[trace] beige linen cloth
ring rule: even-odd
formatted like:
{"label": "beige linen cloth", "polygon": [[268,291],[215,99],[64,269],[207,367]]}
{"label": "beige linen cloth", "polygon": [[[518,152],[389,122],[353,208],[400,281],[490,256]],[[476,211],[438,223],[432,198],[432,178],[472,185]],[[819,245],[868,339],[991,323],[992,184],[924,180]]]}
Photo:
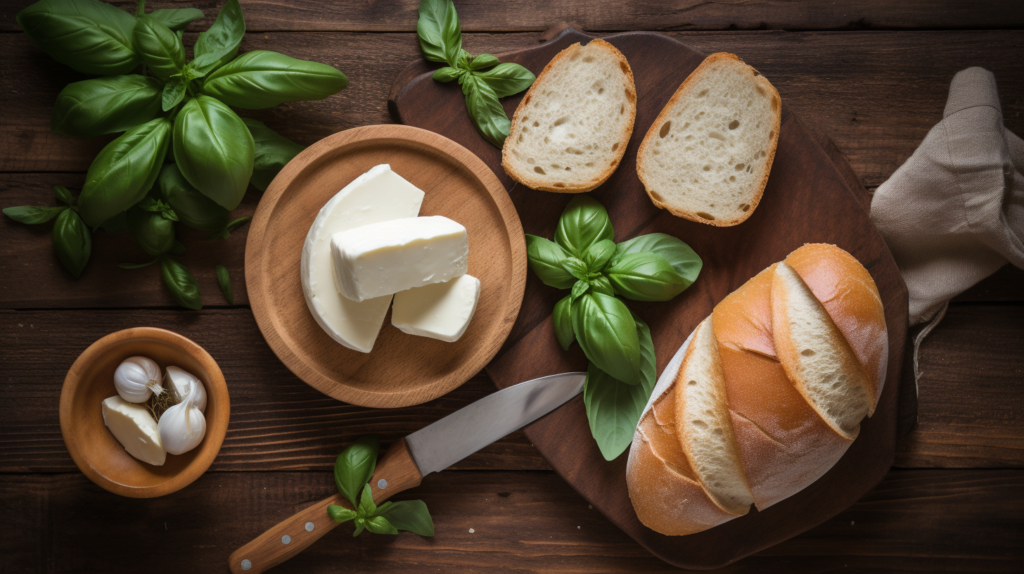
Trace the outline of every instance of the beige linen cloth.
{"label": "beige linen cloth", "polygon": [[972,67],[961,71],[953,78],[942,121],[932,128],[918,149],[874,194],[870,213],[892,252],[909,290],[910,325],[929,323],[914,339],[915,380],[920,376],[916,355],[921,342],[944,316],[950,299],[987,277],[1008,262],[1024,269],[1024,141],[1004,127],[994,74],[982,68]]}

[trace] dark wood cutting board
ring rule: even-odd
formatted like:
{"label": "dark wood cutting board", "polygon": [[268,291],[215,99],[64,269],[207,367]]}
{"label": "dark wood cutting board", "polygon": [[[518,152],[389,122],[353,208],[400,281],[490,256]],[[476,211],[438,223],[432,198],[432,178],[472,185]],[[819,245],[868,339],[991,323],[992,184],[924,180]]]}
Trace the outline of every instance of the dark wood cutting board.
{"label": "dark wood cutting board", "polygon": [[[705,56],[664,35],[636,32],[603,37],[626,55],[635,76],[638,106],[635,128],[620,167],[605,184],[591,194],[608,208],[617,241],[652,232],[668,233],[685,241],[703,258],[704,268],[695,285],[669,303],[628,303],[652,328],[659,374],[694,327],[711,312],[714,305],[752,276],[806,242],[828,242],[846,249],[865,265],[878,285],[886,312],[890,352],[886,382],[876,413],[862,425],[862,432],[846,454],[825,476],[802,492],[762,512],[756,511],[700,534],[670,538],[643,527],[632,510],[625,482],[626,454],[611,462],[604,461],[590,433],[581,396],[526,429],[526,434],[555,470],[610,520],[653,553],[676,566],[701,569],[719,567],[808,530],[847,508],[880,482],[892,464],[897,433],[897,402],[907,323],[907,292],[893,259],[867,213],[867,196],[852,170],[831,142],[800,122],[783,104],[782,129],[771,175],[760,206],[746,222],[732,228],[716,228],[677,218],[652,206],[635,172],[636,151],[651,123],[677,87]],[[552,238],[559,215],[572,196],[531,190],[510,180],[500,166],[500,152],[476,133],[468,118],[459,85],[434,82],[430,76],[433,67],[421,63],[410,66],[397,81],[388,105],[398,121],[441,133],[481,156],[507,187],[527,233]],[[486,370],[499,388],[548,374],[586,369],[586,361],[577,344],[564,353],[556,342],[550,317],[554,303],[565,293],[548,287],[529,273],[522,309],[505,346]],[[562,48],[592,38],[570,29],[538,47],[503,55],[501,60],[518,62],[537,74]],[[522,96],[502,101],[510,118]]]}

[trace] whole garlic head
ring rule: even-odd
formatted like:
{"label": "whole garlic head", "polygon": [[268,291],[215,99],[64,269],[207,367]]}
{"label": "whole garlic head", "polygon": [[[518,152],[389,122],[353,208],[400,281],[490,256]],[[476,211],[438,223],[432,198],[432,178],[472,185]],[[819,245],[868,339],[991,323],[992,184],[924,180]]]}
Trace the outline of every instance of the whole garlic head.
{"label": "whole garlic head", "polygon": [[117,368],[114,375],[114,386],[120,396],[126,401],[133,403],[142,403],[148,400],[154,393],[158,395],[164,392],[161,383],[160,367],[151,359],[140,356],[133,356],[123,361]]}
{"label": "whole garlic head", "polygon": [[196,386],[197,390],[197,395],[194,406],[204,413],[207,403],[207,395],[203,383],[196,377],[190,373],[176,366],[168,366],[166,370],[165,382],[172,394],[179,402],[183,402],[185,398],[188,394],[191,386]]}
{"label": "whole garlic head", "polygon": [[204,415],[195,405],[199,385],[191,385],[188,393],[182,402],[168,408],[159,419],[158,428],[161,442],[165,450],[170,454],[179,455],[194,449],[203,440],[206,430],[206,423]]}

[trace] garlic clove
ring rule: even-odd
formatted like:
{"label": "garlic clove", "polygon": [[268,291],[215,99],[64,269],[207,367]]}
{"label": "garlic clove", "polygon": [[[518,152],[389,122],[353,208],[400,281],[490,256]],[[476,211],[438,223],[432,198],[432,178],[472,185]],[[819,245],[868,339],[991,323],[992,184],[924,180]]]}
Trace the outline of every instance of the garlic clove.
{"label": "garlic clove", "polygon": [[204,415],[195,405],[199,385],[191,385],[184,401],[167,409],[160,418],[158,427],[161,443],[168,454],[182,454],[191,450],[198,446],[205,436],[206,428],[206,421]]}
{"label": "garlic clove", "polygon": [[194,406],[204,413],[207,403],[207,395],[203,383],[196,377],[190,373],[176,366],[168,366],[166,370],[165,381],[170,392],[175,396],[176,402],[183,402],[189,391],[192,384],[195,384],[197,388],[197,394]]}
{"label": "garlic clove", "polygon": [[114,386],[121,398],[131,403],[142,403],[147,401],[153,393],[160,394],[164,391],[160,383],[161,378],[159,366],[152,360],[146,357],[137,356],[127,358],[116,368],[114,375]]}

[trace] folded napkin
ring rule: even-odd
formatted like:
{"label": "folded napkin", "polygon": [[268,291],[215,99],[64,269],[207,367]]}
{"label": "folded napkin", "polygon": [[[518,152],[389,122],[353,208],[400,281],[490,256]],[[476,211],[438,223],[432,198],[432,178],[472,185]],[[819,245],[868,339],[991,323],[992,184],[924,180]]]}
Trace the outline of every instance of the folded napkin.
{"label": "folded napkin", "polygon": [[944,316],[949,300],[988,276],[1008,262],[1024,269],[1024,141],[1005,128],[993,73],[974,66],[961,71],[953,78],[942,121],[931,129],[917,150],[874,194],[870,213],[892,252],[909,290],[910,325],[928,324],[914,339],[915,381],[920,375],[916,356],[921,342]]}

